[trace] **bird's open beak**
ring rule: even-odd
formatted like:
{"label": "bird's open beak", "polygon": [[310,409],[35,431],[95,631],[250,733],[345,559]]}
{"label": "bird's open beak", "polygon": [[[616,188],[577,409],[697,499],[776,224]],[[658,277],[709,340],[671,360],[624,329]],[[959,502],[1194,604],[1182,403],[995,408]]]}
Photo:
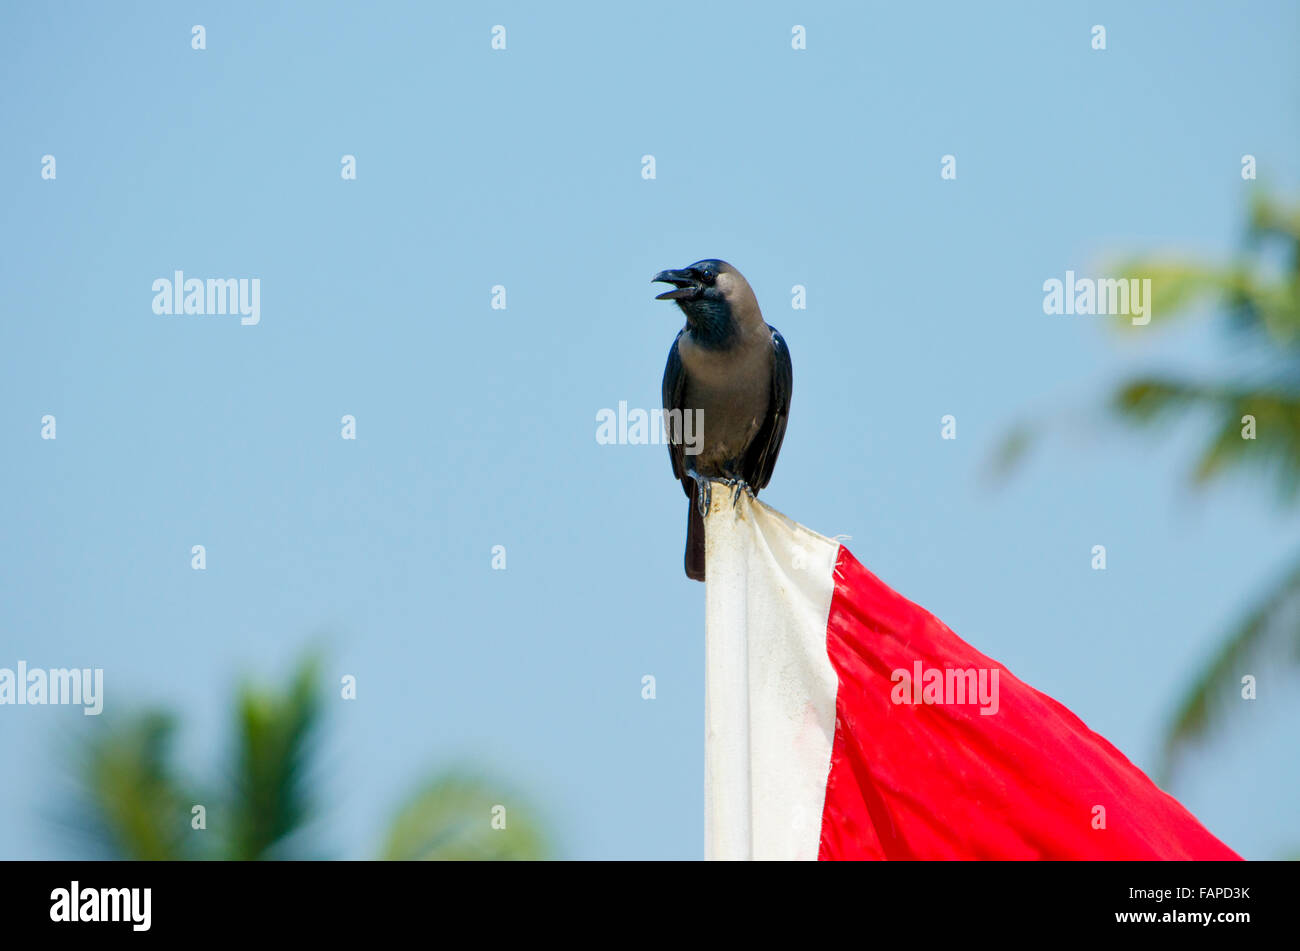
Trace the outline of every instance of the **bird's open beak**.
{"label": "bird's open beak", "polygon": [[673,284],[676,289],[656,295],[655,300],[675,300],[692,299],[698,296],[703,286],[696,275],[688,269],[683,270],[665,270],[660,272],[652,279],[652,283],[659,282]]}

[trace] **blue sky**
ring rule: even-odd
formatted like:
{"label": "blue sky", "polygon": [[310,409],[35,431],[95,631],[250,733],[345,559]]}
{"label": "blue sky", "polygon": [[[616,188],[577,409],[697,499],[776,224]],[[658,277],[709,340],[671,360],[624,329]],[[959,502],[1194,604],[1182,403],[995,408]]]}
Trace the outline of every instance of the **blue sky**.
{"label": "blue sky", "polygon": [[[1133,368],[1212,366],[1226,342],[1211,326],[1120,336],[1103,319],[1044,316],[1041,284],[1117,251],[1178,248],[1214,256],[1238,245],[1250,186],[1239,175],[1241,154],[1255,155],[1263,182],[1293,198],[1300,191],[1295,4],[7,4],[0,13],[0,666],[103,666],[109,710],[164,703],[184,712],[183,759],[204,769],[222,751],[232,686],[244,675],[281,680],[307,643],[324,642],[331,678],[354,674],[356,702],[330,704],[322,833],[345,858],[374,855],[393,808],[440,766],[472,761],[525,791],[573,858],[694,858],[702,854],[703,589],[680,568],[686,517],[662,446],[598,446],[597,411],[624,401],[653,408],[679,317],[652,299],[651,274],[721,256],[742,269],[793,356],[795,389],[787,439],[765,502],[848,545],[881,578],[1152,768],[1164,717],[1217,638],[1286,563],[1300,532],[1272,506],[1272,487],[1242,478],[1195,495],[1184,488],[1196,425],[1159,437],[1112,427],[1090,411]],[[1173,791],[1212,831],[1250,858],[1300,849],[1295,675],[1265,670],[1260,699],[1196,758]],[[40,817],[58,777],[59,737],[88,728],[76,708],[0,708],[0,855],[10,859],[77,855]],[[259,277],[262,322],[156,316],[151,282],[178,269],[202,277]],[[1022,471],[995,490],[981,478],[997,441],[1020,418],[1080,419],[1057,427]],[[941,155],[957,156],[958,180],[942,182]],[[939,439],[940,417],[958,417],[958,439]],[[789,48],[792,24],[807,26],[808,49]],[[340,179],[340,156],[357,156],[357,180]],[[55,414],[59,438],[38,438],[43,414]],[[189,568],[192,544],[205,544],[207,571]],[[490,28],[507,26],[507,50],[490,50]],[[807,286],[807,310],[791,310],[790,287]],[[206,26],[207,50],[190,49],[191,25]],[[340,417],[356,416],[358,439],[340,439]],[[507,287],[507,310],[490,309],[490,288]],[[1105,52],[1090,49],[1092,24],[1105,24]],[[1095,573],[1091,547],[1105,544],[1109,568]],[[641,700],[644,674],[657,677],[658,699]],[[504,545],[507,570],[491,571],[491,547]],[[57,179],[40,178],[41,156],[53,154]],[[657,178],[641,178],[641,156],[655,155]]]}

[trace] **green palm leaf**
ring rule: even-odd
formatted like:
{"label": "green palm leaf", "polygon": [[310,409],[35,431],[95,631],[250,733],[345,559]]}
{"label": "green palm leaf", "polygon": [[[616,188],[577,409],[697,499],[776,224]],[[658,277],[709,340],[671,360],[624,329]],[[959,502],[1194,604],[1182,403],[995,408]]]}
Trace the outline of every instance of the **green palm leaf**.
{"label": "green palm leaf", "polygon": [[[1207,383],[1164,377],[1141,377],[1123,384],[1112,397],[1112,407],[1119,415],[1137,423],[1152,424],[1172,416],[1202,410],[1210,415],[1211,435],[1199,453],[1189,479],[1196,485],[1202,485],[1233,468],[1250,468],[1273,475],[1278,483],[1279,497],[1284,504],[1294,504],[1300,497],[1300,391],[1265,386]],[[1247,418],[1253,419],[1253,438],[1243,437]]]}
{"label": "green palm leaf", "polygon": [[387,860],[537,860],[547,857],[548,847],[540,825],[530,806],[500,784],[465,773],[447,773],[434,778],[409,799],[399,811],[392,824],[381,857]]}
{"label": "green palm leaf", "polygon": [[[1103,267],[1100,274],[1151,280],[1152,322],[1143,328],[1128,321],[1111,322],[1126,333],[1146,332],[1196,313],[1220,316],[1237,346],[1228,352],[1221,375],[1228,382],[1195,380],[1166,375],[1141,375],[1121,384],[1111,395],[1108,408],[1117,418],[1140,426],[1168,425],[1194,416],[1208,423],[1208,432],[1189,473],[1189,482],[1200,487],[1235,470],[1248,470],[1275,480],[1282,505],[1293,506],[1300,498],[1300,208],[1257,192],[1252,201],[1243,251],[1237,260],[1223,264],[1168,254],[1120,258]],[[1168,777],[1186,748],[1206,736],[1224,714],[1241,712],[1241,703],[1233,703],[1249,663],[1265,656],[1283,663],[1300,663],[1300,638],[1291,610],[1300,598],[1300,563],[1224,638],[1213,657],[1181,696],[1164,741],[1161,774]],[[1021,461],[1043,427],[1022,423],[1007,434],[992,456],[990,471],[999,480]],[[1265,247],[1281,247],[1283,268],[1262,253]],[[1296,649],[1278,660],[1272,648],[1290,642]],[[1253,418],[1254,438],[1243,438],[1244,416]]]}
{"label": "green palm leaf", "polygon": [[1135,332],[1147,332],[1151,328],[1179,317],[1187,316],[1198,307],[1224,301],[1251,300],[1267,296],[1265,286],[1259,284],[1244,265],[1220,266],[1207,262],[1175,257],[1138,257],[1119,260],[1102,265],[1099,272],[1128,279],[1150,279],[1151,285],[1152,321],[1150,325],[1135,325],[1128,321],[1115,321],[1116,326]]}
{"label": "green palm leaf", "polygon": [[[275,859],[301,857],[316,807],[313,761],[321,711],[317,659],[308,656],[284,688],[268,688],[246,683],[238,689],[234,747],[224,786],[217,795],[194,795],[178,780],[171,753],[176,721],[171,715],[155,711],[120,720],[96,722],[74,748],[73,764],[78,793],[73,807],[56,818],[107,857],[123,859]],[[449,772],[435,778],[411,797],[392,823],[383,857],[393,859],[540,859],[548,856],[548,841],[531,806],[507,786],[464,772]],[[207,805],[207,829],[191,829],[193,806]]]}
{"label": "green palm leaf", "polygon": [[278,690],[245,684],[240,688],[236,711],[236,746],[231,783],[221,821],[227,824],[226,841],[229,858],[241,860],[290,857],[292,837],[305,826],[315,811],[310,768],[314,750],[314,737],[320,715],[320,697],[317,685],[318,665],[313,657],[303,662],[286,690]]}
{"label": "green palm leaf", "polygon": [[100,853],[110,857],[137,860],[172,860],[196,857],[198,850],[189,833],[193,797],[184,794],[172,766],[172,746],[176,725],[174,719],[166,713],[151,711],[88,725],[89,733],[77,742],[75,772],[79,792],[75,802],[62,817],[62,824]]}
{"label": "green palm leaf", "polygon": [[1215,654],[1195,678],[1180,700],[1163,742],[1162,761],[1158,774],[1162,782],[1170,781],[1182,755],[1192,743],[1209,735],[1225,713],[1237,711],[1244,702],[1241,697],[1241,678],[1249,673],[1259,679],[1260,665],[1274,666],[1280,661],[1294,663],[1300,659],[1300,625],[1296,621],[1295,607],[1300,606],[1300,557],[1291,568],[1246,617],[1221,643]]}
{"label": "green palm leaf", "polygon": [[[1144,332],[1202,309],[1205,313],[1221,312],[1230,317],[1232,327],[1272,346],[1293,350],[1300,341],[1300,206],[1288,206],[1257,195],[1252,206],[1246,244],[1247,256],[1226,265],[1174,255],[1151,255],[1117,259],[1103,264],[1102,273],[1151,281],[1152,321],[1147,327],[1117,320],[1113,325],[1129,333]],[[1291,273],[1279,273],[1254,260],[1264,243],[1280,243],[1289,254]]]}

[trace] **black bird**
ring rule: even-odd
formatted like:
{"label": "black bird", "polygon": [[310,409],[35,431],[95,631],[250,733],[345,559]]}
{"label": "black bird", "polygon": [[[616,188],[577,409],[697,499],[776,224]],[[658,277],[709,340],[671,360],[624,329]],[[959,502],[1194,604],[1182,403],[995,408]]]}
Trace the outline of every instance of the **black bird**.
{"label": "black bird", "polygon": [[[787,347],[780,333],[765,322],[753,291],[741,273],[724,261],[706,258],[680,270],[662,270],[652,281],[672,284],[675,289],[659,294],[655,299],[676,301],[687,321],[671,347],[663,378],[662,392],[672,468],[690,500],[684,568],[688,577],[702,582],[705,577],[704,521],[714,481],[757,494],[770,480],[785,432],[792,391],[792,365]],[[694,411],[696,443],[684,438],[691,431],[675,423],[682,413]]]}

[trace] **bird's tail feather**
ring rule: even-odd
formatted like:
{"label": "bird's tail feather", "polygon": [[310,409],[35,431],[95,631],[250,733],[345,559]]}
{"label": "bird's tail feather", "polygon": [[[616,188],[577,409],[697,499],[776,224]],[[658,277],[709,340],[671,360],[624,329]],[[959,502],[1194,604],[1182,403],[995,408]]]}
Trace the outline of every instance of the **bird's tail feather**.
{"label": "bird's tail feather", "polygon": [[694,497],[689,500],[688,528],[685,555],[685,570],[688,578],[703,582],[705,578],[705,526]]}

